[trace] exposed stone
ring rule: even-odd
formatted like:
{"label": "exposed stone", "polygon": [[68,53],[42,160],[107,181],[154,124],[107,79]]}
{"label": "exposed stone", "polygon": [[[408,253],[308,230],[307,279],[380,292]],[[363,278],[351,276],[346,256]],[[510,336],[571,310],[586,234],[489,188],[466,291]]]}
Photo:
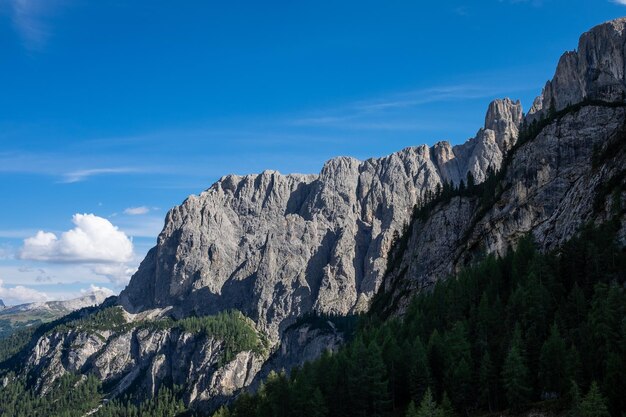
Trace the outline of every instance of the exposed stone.
{"label": "exposed stone", "polygon": [[624,76],[625,68],[626,30],[626,18],[620,18],[597,26],[582,35],[579,41],[578,50],[565,53],[560,59],[553,79],[547,82],[541,96],[537,98],[529,113],[531,121],[544,114],[552,108],[557,111],[587,99],[611,102],[622,101],[626,100],[626,82]]}

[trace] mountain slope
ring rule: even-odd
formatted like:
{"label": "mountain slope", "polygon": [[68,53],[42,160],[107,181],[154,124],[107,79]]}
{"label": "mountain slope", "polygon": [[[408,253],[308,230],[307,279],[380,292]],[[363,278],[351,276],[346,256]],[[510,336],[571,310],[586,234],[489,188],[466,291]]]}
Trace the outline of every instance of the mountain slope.
{"label": "mountain slope", "polygon": [[111,294],[101,291],[93,291],[93,292],[72,300],[31,303],[12,306],[0,309],[0,339],[8,336],[14,332],[25,327],[34,326],[55,320],[72,312],[86,307],[95,306],[101,304]]}
{"label": "mountain slope", "polygon": [[[483,128],[467,143],[453,147],[446,143],[409,148],[384,158],[361,161],[341,157],[327,162],[319,175],[282,175],[273,171],[247,176],[226,176],[198,196],[192,196],[168,213],[162,233],[117,301],[97,309],[83,311],[42,331],[11,361],[19,375],[29,375],[38,392],[47,393],[67,372],[98,376],[109,399],[122,394],[154,395],[166,385],[182,386],[183,402],[197,409],[210,410],[274,369],[291,368],[298,360],[315,358],[329,347],[335,349],[346,337],[331,319],[322,327],[298,319],[311,312],[345,315],[365,311],[377,291],[376,302],[385,313],[404,312],[412,295],[488,254],[505,255],[525,234],[532,233],[541,251],[558,248],[588,222],[604,222],[617,216],[623,221],[625,168],[624,129],[626,110],[620,91],[626,84],[623,71],[626,18],[599,26],[583,36],[579,52],[567,54],[528,117],[523,117],[520,104],[507,99],[490,104]],[[183,325],[192,317],[216,323],[224,310],[239,310],[243,315],[233,312],[240,334],[206,331],[204,327]],[[246,335],[265,342],[258,344],[232,344],[232,338]],[[622,226],[616,232],[621,246],[625,243],[626,232]]]}

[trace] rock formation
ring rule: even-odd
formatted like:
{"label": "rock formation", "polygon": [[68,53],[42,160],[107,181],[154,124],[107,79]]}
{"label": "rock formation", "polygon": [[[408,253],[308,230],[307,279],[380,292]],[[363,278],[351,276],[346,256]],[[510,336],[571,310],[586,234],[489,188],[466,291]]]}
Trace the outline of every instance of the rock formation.
{"label": "rock formation", "polygon": [[[187,402],[195,406],[212,406],[274,367],[289,367],[300,357],[313,358],[326,346],[335,347],[342,341],[341,333],[294,325],[298,317],[311,311],[341,315],[364,311],[382,283],[398,307],[406,301],[406,293],[421,289],[486,253],[504,254],[525,233],[533,233],[543,249],[557,247],[587,221],[602,221],[615,214],[615,203],[625,199],[619,191],[625,176],[624,124],[626,119],[623,97],[626,86],[624,78],[625,18],[599,26],[582,36],[578,50],[562,57],[554,79],[547,84],[525,122],[549,116],[547,109],[561,110],[591,98],[599,102],[583,106],[545,122],[539,134],[516,146],[523,119],[521,104],[507,99],[494,101],[488,108],[484,126],[473,139],[454,147],[447,142],[408,148],[383,158],[361,161],[344,157],[329,160],[318,175],[282,175],[274,171],[245,176],[227,175],[198,196],[192,196],[168,213],[163,231],[118,301],[129,324],[169,316],[205,315],[236,308],[254,321],[257,330],[268,337],[272,355],[262,370],[266,358],[245,350],[227,364],[219,364],[220,341],[175,330],[133,328],[114,332],[52,331],[40,338],[29,357],[27,369],[37,376],[42,387],[66,371],[91,372],[114,385],[113,394],[122,392],[133,383],[153,393],[163,379],[188,382]],[[459,184],[469,172],[480,183],[490,170],[497,171],[506,162],[495,201],[486,203],[478,196],[458,196],[440,203],[425,217],[411,223],[407,246],[386,278],[387,255],[395,236],[410,221],[414,205],[446,183]]]}
{"label": "rock formation", "polygon": [[342,157],[327,161],[319,175],[282,175],[274,171],[266,171],[258,175],[226,176],[200,195],[190,197],[180,206],[170,210],[156,247],[152,249],[120,297],[124,307],[131,311],[174,306],[177,315],[210,314],[229,308],[239,309],[256,321],[262,330],[276,340],[283,329],[304,313],[315,311],[343,315],[364,310],[379,286],[386,267],[386,256],[393,236],[408,220],[416,202],[445,181],[458,184],[470,171],[478,181],[484,178],[488,168],[498,170],[505,150],[515,143],[522,117],[521,105],[506,99],[494,101],[489,107],[484,127],[475,138],[462,145],[453,147],[446,142],[404,149],[387,157],[363,161]]}
{"label": "rock formation", "polygon": [[622,101],[626,98],[626,83],[624,75],[626,68],[625,55],[624,51],[626,42],[626,19],[620,18],[595,27],[581,36],[577,51],[567,52],[560,59],[553,79],[547,83],[541,95],[536,100],[528,115],[539,116],[546,113],[552,107],[557,111],[585,100],[596,100],[609,102]]}

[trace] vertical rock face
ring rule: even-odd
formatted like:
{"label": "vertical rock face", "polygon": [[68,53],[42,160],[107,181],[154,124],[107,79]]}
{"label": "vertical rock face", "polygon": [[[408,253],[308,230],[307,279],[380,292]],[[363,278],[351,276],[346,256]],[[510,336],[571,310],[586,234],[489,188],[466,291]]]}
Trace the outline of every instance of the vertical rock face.
{"label": "vertical rock face", "polygon": [[[487,253],[503,255],[525,234],[532,233],[541,250],[555,249],[568,240],[586,223],[607,221],[613,216],[612,201],[617,198],[626,203],[626,193],[614,195],[614,191],[624,187],[624,172],[626,168],[626,107],[587,106],[560,118],[550,124],[535,138],[517,149],[507,168],[507,173],[500,185],[503,192],[493,205],[483,206],[480,196],[456,197],[435,207],[425,220],[417,220],[412,228],[406,250],[398,264],[385,281],[385,289],[396,296],[395,305],[404,306],[407,299],[399,299],[401,294],[427,287]],[[626,235],[626,217],[622,211],[622,235]],[[594,153],[603,155],[601,163],[593,164]],[[606,189],[605,184],[615,184],[614,189]]]}
{"label": "vertical rock face", "polygon": [[565,53],[560,59],[553,79],[547,83],[542,94],[535,102],[529,113],[537,117],[548,110],[553,106],[557,111],[587,99],[611,102],[626,100],[626,84],[624,76],[626,62],[624,58],[626,46],[626,18],[620,18],[595,27],[581,36],[577,51]]}
{"label": "vertical rock face", "polygon": [[408,148],[383,158],[361,161],[345,157],[335,158],[325,164],[319,175],[283,175],[274,171],[266,171],[258,175],[224,177],[199,196],[191,196],[182,204],[169,212],[156,248],[152,249],[120,297],[122,303],[130,312],[172,306],[176,315],[209,314],[234,307],[255,320],[261,329],[274,339],[297,317],[312,310],[342,315],[366,309],[369,300],[378,288],[386,268],[386,257],[394,231],[400,230],[408,220],[416,202],[445,182],[459,183],[470,171],[478,181],[484,178],[488,169],[499,169],[503,152],[515,142],[522,117],[521,104],[505,99],[493,102],[489,107],[484,126],[473,139],[462,145],[453,147],[443,141],[431,147],[423,146]]}

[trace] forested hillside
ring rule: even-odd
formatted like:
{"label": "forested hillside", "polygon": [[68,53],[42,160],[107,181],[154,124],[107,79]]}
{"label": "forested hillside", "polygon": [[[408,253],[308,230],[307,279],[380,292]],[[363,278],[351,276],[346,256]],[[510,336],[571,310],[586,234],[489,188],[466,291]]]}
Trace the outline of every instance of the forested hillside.
{"label": "forested hillside", "polygon": [[382,321],[374,314],[364,318],[352,342],[335,354],[329,354],[288,374],[272,374],[256,395],[242,394],[229,409],[220,409],[216,416],[248,417],[325,416],[416,416],[481,414],[507,409],[517,413],[532,407],[560,412],[570,410],[573,416],[621,416],[626,408],[625,392],[626,356],[626,295],[624,291],[626,255],[615,242],[616,223],[596,227],[587,227],[558,252],[540,254],[530,238],[523,239],[515,251],[500,260],[490,256],[474,267],[464,270],[454,278],[439,281],[432,290],[417,295],[403,317]]}
{"label": "forested hillside", "polygon": [[[215,416],[247,417],[328,416],[424,416],[479,415],[502,410],[516,413],[532,408],[569,413],[573,416],[621,416],[626,408],[624,375],[626,371],[626,295],[624,289],[626,265],[626,255],[616,243],[616,222],[597,227],[589,226],[557,252],[540,254],[530,238],[523,239],[515,251],[500,260],[490,256],[476,266],[464,270],[455,277],[439,281],[432,290],[418,294],[402,318],[381,319],[374,313],[362,317],[352,341],[335,354],[328,353],[314,363],[309,363],[289,374],[272,374],[255,395],[243,393],[229,408],[221,408]],[[0,414],[10,416],[79,416],[93,409],[95,416],[156,416],[187,415],[180,397],[181,387],[163,387],[154,399],[148,401],[139,394],[100,404],[105,397],[102,385],[94,378],[64,377],[42,398],[26,387],[27,382],[8,373],[9,384],[0,389]]]}

